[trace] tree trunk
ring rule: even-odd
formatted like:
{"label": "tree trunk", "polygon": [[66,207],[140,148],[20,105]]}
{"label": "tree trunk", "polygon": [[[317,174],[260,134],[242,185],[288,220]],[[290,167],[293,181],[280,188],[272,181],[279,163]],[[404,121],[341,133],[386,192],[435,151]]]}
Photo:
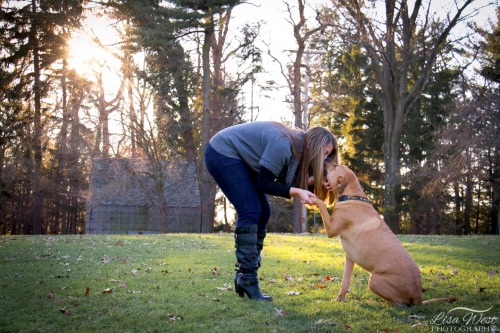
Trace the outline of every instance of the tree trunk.
{"label": "tree trunk", "polygon": [[[70,122],[70,118],[67,100],[67,62],[65,58],[63,59],[62,76],[62,123],[59,141],[58,160],[58,166],[59,170],[56,181],[57,181],[56,186],[58,189],[57,199],[61,215],[60,226],[61,224],[62,234],[66,234],[66,228],[68,207],[67,202],[67,188],[68,184],[67,179],[68,172],[67,167],[68,139],[68,129]],[[59,226],[56,226],[54,232],[59,234]]]}
{"label": "tree trunk", "polygon": [[454,191],[455,211],[455,234],[457,235],[461,235],[462,233],[463,221],[461,217],[460,218],[461,207],[462,202],[460,194],[459,186],[458,182],[454,182]]}
{"label": "tree trunk", "polygon": [[493,150],[493,154],[492,163],[490,163],[490,170],[489,174],[491,185],[491,203],[490,218],[491,220],[490,233],[495,235],[499,235],[500,225],[500,146],[495,145],[492,150]]}
{"label": "tree trunk", "polygon": [[42,218],[42,140],[41,105],[41,90],[39,44],[38,37],[37,14],[36,0],[32,0],[32,15],[31,40],[33,48],[34,83],[33,89],[34,97],[33,144],[34,155],[32,179],[33,179],[33,200],[32,209],[31,230],[28,230],[28,233],[37,234],[41,234]]}
{"label": "tree trunk", "polygon": [[465,178],[466,176],[466,191],[465,196],[464,219],[464,223],[463,234],[467,235],[471,235],[471,227],[472,205],[473,197],[472,190],[472,186],[473,186],[471,177],[470,162],[470,150],[466,151],[467,157],[467,163],[466,161],[467,168]]}
{"label": "tree trunk", "polygon": [[[307,129],[308,124],[303,123],[303,116],[304,112],[302,100],[302,80],[301,69],[303,64],[302,61],[306,47],[306,43],[310,37],[320,31],[323,27],[321,24],[313,29],[305,29],[307,21],[305,14],[305,0],[297,0],[298,12],[300,20],[296,24],[292,18],[292,8],[286,3],[291,22],[293,22],[293,27],[294,37],[297,44],[297,48],[292,70],[291,86],[290,88],[293,100],[294,124],[295,128]],[[305,207],[300,200],[294,197],[293,202],[292,219],[293,233],[300,233],[305,232],[304,228],[305,220],[304,213]]]}
{"label": "tree trunk", "polygon": [[[384,144],[383,144],[385,172],[384,184],[385,188],[384,197],[384,220],[394,233],[400,233],[400,228],[397,207],[397,194],[399,190],[400,179],[399,150],[401,136],[402,120],[402,116],[401,112],[395,111],[390,111],[385,113],[384,132]],[[390,106],[386,106],[387,109],[395,109]]]}
{"label": "tree trunk", "polygon": [[[421,28],[425,33],[426,26],[418,27],[419,22],[429,22],[430,17],[419,18],[419,13],[424,12],[424,15],[430,15],[428,11],[422,11],[423,1],[417,1],[413,3],[413,9],[409,10],[407,1],[385,0],[385,31],[379,35],[380,27],[374,27],[371,22],[380,22],[380,19],[372,19],[363,12],[364,7],[361,0],[337,0],[340,5],[341,9],[345,9],[359,31],[360,40],[356,41],[363,45],[371,61],[371,65],[374,75],[373,88],[382,91],[378,99],[384,110],[384,156],[385,172],[384,217],[387,223],[395,233],[400,231],[397,209],[397,195],[400,185],[399,154],[401,134],[405,113],[411,112],[427,84],[437,57],[443,46],[451,30],[459,21],[463,12],[474,0],[466,0],[460,5],[456,2],[453,8],[455,14],[449,15],[447,23],[440,32],[426,45],[420,45],[418,40],[420,34],[414,33]],[[421,74],[413,80],[413,85],[409,85],[409,69],[416,60],[422,60]]]}
{"label": "tree trunk", "polygon": [[215,185],[208,171],[205,166],[204,152],[208,144],[211,137],[211,100],[210,65],[210,48],[214,32],[214,26],[212,14],[206,16],[208,21],[206,24],[203,47],[202,48],[202,58],[203,76],[202,80],[203,98],[202,128],[201,163],[198,167],[198,173],[200,177],[201,211],[201,219],[200,232],[204,233],[208,233],[212,232],[213,228],[215,209]]}

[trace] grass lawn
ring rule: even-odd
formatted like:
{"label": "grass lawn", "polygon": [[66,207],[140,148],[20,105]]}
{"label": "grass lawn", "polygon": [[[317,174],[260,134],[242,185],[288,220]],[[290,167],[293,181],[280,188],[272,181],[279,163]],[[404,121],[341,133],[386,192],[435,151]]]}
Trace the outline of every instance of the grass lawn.
{"label": "grass lawn", "polygon": [[325,236],[269,234],[264,248],[262,266],[259,271],[262,291],[274,297],[273,302],[260,302],[238,297],[234,291],[234,240],[232,234],[169,234],[132,236],[123,235],[43,236],[0,236],[0,332],[357,332],[494,332],[500,324],[495,317],[500,317],[500,238],[493,236],[399,236],[401,241],[421,268],[426,299],[441,297],[456,297],[459,301],[410,307],[390,307],[370,292],[367,285],[369,275],[356,265],[348,303],[334,302],[342,275],[344,255],[338,238],[329,239]]}

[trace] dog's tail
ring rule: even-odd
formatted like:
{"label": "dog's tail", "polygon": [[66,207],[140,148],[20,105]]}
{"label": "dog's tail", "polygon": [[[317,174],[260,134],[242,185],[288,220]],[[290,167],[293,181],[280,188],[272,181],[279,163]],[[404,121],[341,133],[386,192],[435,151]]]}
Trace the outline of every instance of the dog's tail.
{"label": "dog's tail", "polygon": [[437,302],[447,302],[452,303],[458,300],[459,299],[455,298],[451,297],[453,298],[436,298],[428,300],[422,301],[422,303],[423,305],[432,303]]}

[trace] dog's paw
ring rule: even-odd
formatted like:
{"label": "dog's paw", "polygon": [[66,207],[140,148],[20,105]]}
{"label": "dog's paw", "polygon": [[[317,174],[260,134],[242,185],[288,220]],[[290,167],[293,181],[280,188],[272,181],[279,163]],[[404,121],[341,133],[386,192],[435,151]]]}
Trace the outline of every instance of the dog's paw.
{"label": "dog's paw", "polygon": [[347,300],[346,295],[344,294],[340,295],[342,294],[339,294],[336,299],[336,302],[346,302]]}
{"label": "dog's paw", "polygon": [[324,202],[320,199],[316,197],[311,197],[310,199],[313,205],[317,205],[319,204]]}

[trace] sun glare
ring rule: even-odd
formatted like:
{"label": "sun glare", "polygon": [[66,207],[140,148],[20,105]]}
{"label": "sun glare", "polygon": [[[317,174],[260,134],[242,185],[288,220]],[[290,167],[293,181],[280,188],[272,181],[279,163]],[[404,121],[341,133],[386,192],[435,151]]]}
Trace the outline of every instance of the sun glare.
{"label": "sun glare", "polygon": [[111,52],[92,39],[98,38],[102,45],[113,45],[118,37],[114,29],[109,26],[109,23],[103,21],[103,19],[93,18],[88,18],[83,23],[83,30],[74,33],[68,43],[70,48],[68,61],[70,67],[74,69],[81,75],[87,75],[99,68],[104,66],[109,67],[113,67],[120,62],[116,58],[112,56]]}

